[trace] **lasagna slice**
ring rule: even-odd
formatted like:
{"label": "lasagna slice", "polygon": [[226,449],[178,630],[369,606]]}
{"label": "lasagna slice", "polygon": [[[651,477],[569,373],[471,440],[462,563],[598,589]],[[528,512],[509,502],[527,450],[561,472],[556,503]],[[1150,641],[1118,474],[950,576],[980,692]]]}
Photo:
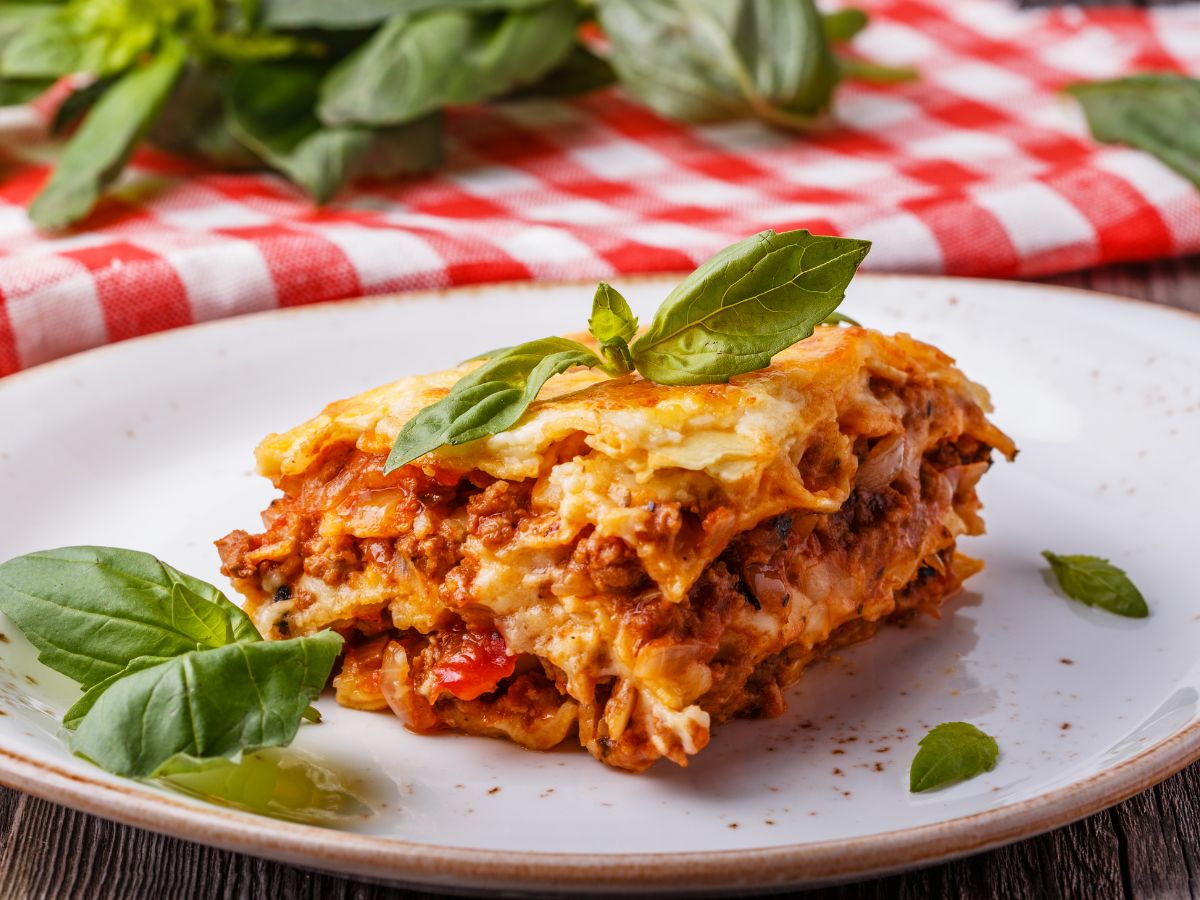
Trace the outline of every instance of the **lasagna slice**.
{"label": "lasagna slice", "polygon": [[264,513],[262,533],[233,532],[218,542],[223,564],[264,637],[283,638],[333,628],[347,643],[334,683],[339,703],[362,710],[392,710],[415,732],[454,731],[504,737],[530,748],[548,749],[574,735],[599,761],[638,772],[664,756],[681,765],[708,743],[711,726],[737,716],[774,716],[785,708],[785,691],[811,662],[837,647],[872,636],[880,624],[937,609],[981,564],[957,552],[957,538],[983,532],[975,488],[996,450],[1012,459],[1013,442],[985,418],[989,398],[938,350],[903,334],[890,337],[863,328],[819,327],[814,336],[777,355],[770,367],[718,384],[661,387],[634,374],[614,379],[580,368],[553,378],[513,429],[469,444],[441,448],[385,476],[383,463],[406,419],[439,398],[474,365],[397,382],[330,405],[315,419],[260,444],[258,467],[282,492]]}

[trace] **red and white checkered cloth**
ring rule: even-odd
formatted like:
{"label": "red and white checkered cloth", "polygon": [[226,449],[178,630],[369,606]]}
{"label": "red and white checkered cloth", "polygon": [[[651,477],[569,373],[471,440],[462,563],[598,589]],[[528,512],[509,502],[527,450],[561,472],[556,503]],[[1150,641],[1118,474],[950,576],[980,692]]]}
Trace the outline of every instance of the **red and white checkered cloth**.
{"label": "red and white checkered cloth", "polygon": [[571,102],[524,101],[457,112],[451,117],[448,165],[432,178],[357,186],[324,209],[314,209],[295,188],[275,176],[222,174],[146,150],[83,229],[61,238],[36,233],[23,210],[47,176],[46,156],[11,141],[0,160],[0,375],[108,342],[222,316],[372,293],[514,279],[604,278],[623,273],[689,269],[718,248],[764,228],[801,228],[874,240],[868,268],[997,276],[1037,275],[1115,261],[1179,255],[1200,250],[1200,192],[1145,153],[1092,143],[1080,111],[1057,90],[1066,83],[1156,69],[1200,73],[1200,7],[1021,11],[1000,0],[858,0],[873,19],[855,45],[873,59],[921,69],[920,81],[892,86],[847,85],[837,94],[839,128],[811,138],[782,133],[752,122],[696,127],[665,121],[613,89]]}

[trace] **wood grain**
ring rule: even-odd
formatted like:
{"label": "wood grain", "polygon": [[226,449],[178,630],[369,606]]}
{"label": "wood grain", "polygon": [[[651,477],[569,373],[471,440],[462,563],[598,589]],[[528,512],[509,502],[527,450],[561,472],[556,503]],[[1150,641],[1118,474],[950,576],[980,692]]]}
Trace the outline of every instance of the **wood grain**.
{"label": "wood grain", "polygon": [[[795,895],[810,900],[873,900],[877,898],[1038,900],[1061,897],[1118,900],[1140,898],[1200,900],[1200,767],[1200,763],[1135,798],[1073,825],[998,850],[923,870]],[[16,900],[181,900],[216,897],[238,900],[266,897],[299,900],[418,900],[434,894],[379,886],[208,848],[98,819],[0,787],[0,898]],[[1047,282],[1109,292],[1200,312],[1200,257],[1185,260],[1114,266],[1050,278]],[[1055,0],[1025,0],[1024,6],[1054,5]]]}

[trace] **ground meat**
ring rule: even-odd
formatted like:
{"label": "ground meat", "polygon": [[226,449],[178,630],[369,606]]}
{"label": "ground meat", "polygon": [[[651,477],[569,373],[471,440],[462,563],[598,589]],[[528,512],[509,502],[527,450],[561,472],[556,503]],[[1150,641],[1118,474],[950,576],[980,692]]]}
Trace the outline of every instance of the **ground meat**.
{"label": "ground meat", "polygon": [[571,557],[569,569],[587,574],[596,591],[606,593],[626,593],[638,590],[648,579],[637,553],[622,540],[614,537],[601,537],[593,532],[578,543]]}
{"label": "ground meat", "polygon": [[256,567],[246,561],[247,555],[262,544],[262,535],[251,535],[243,530],[236,530],[215,542],[222,561],[222,574],[232,578],[251,578],[255,573]]}
{"label": "ground meat", "polygon": [[511,541],[521,520],[528,515],[532,483],[526,484],[497,480],[488,485],[482,492],[470,497],[467,502],[468,528],[488,549],[495,549]]}

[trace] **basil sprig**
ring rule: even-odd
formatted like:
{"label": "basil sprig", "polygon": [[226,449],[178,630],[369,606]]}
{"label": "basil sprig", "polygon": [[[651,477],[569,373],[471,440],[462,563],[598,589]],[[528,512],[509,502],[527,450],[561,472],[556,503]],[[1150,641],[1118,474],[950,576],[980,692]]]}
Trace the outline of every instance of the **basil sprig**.
{"label": "basil sprig", "polygon": [[1138,75],[1119,79],[1071,85],[1067,89],[1081,104],[1093,136],[1097,141],[1128,145],[1153,155],[1187,179],[1200,187],[1200,113],[1200,80],[1173,73]]}
{"label": "basil sprig", "polygon": [[[83,74],[58,123],[84,121],[58,157],[52,182],[29,211],[40,228],[61,229],[87,216],[143,139],[227,170],[270,168],[294,182],[317,202],[329,201],[348,180],[422,172],[442,159],[442,110],[502,98],[557,97],[592,91],[619,80],[627,90],[666,115],[689,121],[752,117],[785,127],[806,128],[827,113],[838,83],[848,77],[893,80],[913,74],[876,65],[846,53],[844,45],[868,23],[861,11],[844,9],[822,16],[811,0],[275,0],[27,0],[0,5],[0,103],[23,102],[66,75]],[[596,21],[606,34],[598,41]]]}
{"label": "basil sprig", "polygon": [[70,749],[113,773],[133,777],[153,777],[179,756],[194,759],[227,758],[262,747],[286,746],[293,740],[302,718],[317,718],[309,706],[321,692],[343,643],[333,632],[275,642],[264,642],[248,617],[215,587],[183,573],[145,553],[108,547],[72,547],[29,554],[0,564],[0,607],[36,648],[42,663],[79,683],[86,693],[65,715],[63,724]]}
{"label": "basil sprig", "polygon": [[1059,555],[1047,550],[1041,553],[1047,561],[1058,585],[1067,596],[1090,606],[1097,607],[1120,616],[1135,618],[1149,617],[1149,608],[1143,596],[1124,571],[1103,558],[1087,555]]}
{"label": "basil sprig", "polygon": [[754,116],[784,127],[806,127],[828,109],[840,71],[827,39],[822,19],[812,0],[600,0],[597,7],[599,21],[612,44],[612,64],[625,86],[643,102],[666,115],[689,122]]}
{"label": "basil sprig", "polygon": [[950,722],[935,726],[919,743],[919,749],[911,764],[909,789],[912,793],[927,791],[943,785],[973,777],[991,770],[995,767],[999,752],[996,740],[972,724],[961,722]]}
{"label": "basil sprig", "polygon": [[576,366],[592,367],[601,364],[598,356],[583,345],[565,338],[547,338],[521,344],[503,351],[457,382],[446,397],[421,411],[407,422],[394,444],[385,467],[387,473],[441,446],[460,444],[505,431],[515,424],[549,378]]}
{"label": "basil sprig", "polygon": [[442,446],[460,444],[505,431],[517,423],[548,379],[573,367],[599,368],[615,378],[636,371],[652,382],[671,386],[726,382],[730,377],[767,367],[775,354],[812,334],[816,326],[832,316],[871,244],[867,241],[814,235],[803,230],[781,233],[765,231],[722,250],[681,282],[662,303],[645,333],[634,339],[638,323],[625,299],[608,283],[598,285],[588,325],[601,353],[566,338],[547,338],[481,355],[487,362],[459,380],[445,397],[414,415],[399,432],[385,466],[388,473]]}

